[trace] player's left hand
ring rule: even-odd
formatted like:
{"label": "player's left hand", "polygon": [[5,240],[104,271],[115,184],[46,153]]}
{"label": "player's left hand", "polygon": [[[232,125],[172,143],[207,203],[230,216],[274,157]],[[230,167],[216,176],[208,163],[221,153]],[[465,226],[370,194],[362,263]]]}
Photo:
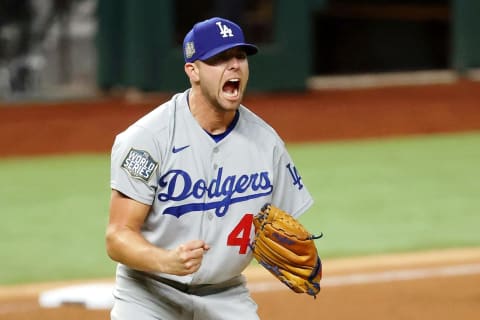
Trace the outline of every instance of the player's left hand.
{"label": "player's left hand", "polygon": [[255,227],[255,238],[252,244],[253,254],[257,261],[292,290],[298,293],[306,293],[315,297],[320,292],[320,281],[322,277],[322,268],[321,261],[314,240],[322,236],[315,236],[308,232],[300,222],[288,213],[270,204],[266,204],[255,217],[253,222]]}

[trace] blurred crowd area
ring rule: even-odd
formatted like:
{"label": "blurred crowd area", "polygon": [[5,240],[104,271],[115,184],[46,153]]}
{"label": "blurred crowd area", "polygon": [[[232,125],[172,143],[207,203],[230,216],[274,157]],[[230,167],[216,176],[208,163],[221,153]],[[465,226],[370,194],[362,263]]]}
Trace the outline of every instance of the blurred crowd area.
{"label": "blurred crowd area", "polygon": [[[144,22],[141,10],[137,10],[143,1],[129,0],[0,0],[0,101],[35,100],[92,96],[103,90],[111,90],[109,86],[102,86],[99,75],[111,75],[101,68],[112,61],[119,60],[119,50],[132,51],[143,59],[147,70],[157,70],[151,61],[159,52],[153,52],[151,57],[142,52],[158,45],[159,41],[151,41],[151,34],[138,41],[138,34],[132,38],[132,33],[130,28],[141,30],[153,25],[161,27],[161,18],[167,16],[171,22],[168,29],[171,46],[179,49],[185,35],[195,22],[214,16],[222,16],[237,22],[243,27],[248,41],[267,47],[266,54],[282,56],[285,44],[279,43],[279,38],[287,38],[301,49],[303,41],[311,41],[307,55],[297,51],[304,60],[284,62],[308,65],[309,76],[355,75],[373,73],[430,70],[464,69],[478,65],[480,48],[475,35],[480,28],[476,13],[480,8],[479,2],[467,6],[460,0],[311,0],[299,3],[270,0],[152,0],[160,2],[144,2],[144,8],[169,8],[150,16],[144,28],[137,28],[138,21]],[[280,7],[292,10],[300,7],[308,13],[303,17],[309,29],[295,29],[295,24],[302,25],[302,21],[293,21]],[[115,65],[110,72],[129,75],[128,79],[143,78],[128,73],[138,65],[127,60],[122,69]],[[119,46],[105,50],[104,36],[106,28]],[[303,30],[289,39],[292,30]],[[135,19],[128,15],[130,9],[136,14]],[[263,71],[268,77],[272,73]]]}
{"label": "blurred crowd area", "polygon": [[0,97],[4,100],[10,100],[28,98],[41,98],[46,95],[76,94],[85,95],[94,90],[96,61],[95,46],[96,19],[95,14],[96,0],[0,0]]}
{"label": "blurred crowd area", "polygon": [[[96,82],[97,63],[96,38],[98,25],[97,8],[99,0],[0,0],[0,100],[9,101],[31,99],[49,99],[91,96],[97,93]],[[250,22],[245,27],[251,41],[268,41],[271,36],[271,29],[273,17],[272,0],[255,1],[251,0],[215,0],[197,1],[181,0],[174,2],[175,20],[175,41],[180,47],[184,35],[198,19],[214,14],[231,17],[238,22],[245,18]]]}

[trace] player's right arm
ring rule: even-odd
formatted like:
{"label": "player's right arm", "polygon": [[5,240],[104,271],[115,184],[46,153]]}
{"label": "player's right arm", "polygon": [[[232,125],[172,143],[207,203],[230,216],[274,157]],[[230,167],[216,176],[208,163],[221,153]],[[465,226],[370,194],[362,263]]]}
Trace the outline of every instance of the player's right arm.
{"label": "player's right arm", "polygon": [[109,220],[106,232],[106,244],[107,252],[111,259],[134,269],[149,272],[158,272],[179,275],[185,275],[196,272],[200,267],[204,253],[208,250],[208,246],[203,240],[194,240],[183,244],[173,250],[167,250],[156,246],[148,242],[141,233],[141,227],[145,220],[149,212],[151,206],[136,201],[113,189],[111,195],[109,214]]}

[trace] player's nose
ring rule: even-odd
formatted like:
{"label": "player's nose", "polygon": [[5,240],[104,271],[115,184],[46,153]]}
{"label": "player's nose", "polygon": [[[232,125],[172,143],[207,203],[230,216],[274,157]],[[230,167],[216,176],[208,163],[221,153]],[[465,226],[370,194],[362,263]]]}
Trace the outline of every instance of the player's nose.
{"label": "player's nose", "polygon": [[235,56],[232,56],[228,61],[228,68],[231,69],[237,69],[239,68],[241,63],[241,59]]}

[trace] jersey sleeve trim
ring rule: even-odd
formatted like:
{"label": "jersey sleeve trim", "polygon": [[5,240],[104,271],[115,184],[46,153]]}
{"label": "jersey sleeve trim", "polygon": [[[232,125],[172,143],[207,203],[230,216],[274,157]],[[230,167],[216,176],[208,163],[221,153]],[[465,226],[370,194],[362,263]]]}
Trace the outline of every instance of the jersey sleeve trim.
{"label": "jersey sleeve trim", "polygon": [[113,189],[136,201],[146,205],[152,205],[152,201],[150,198],[144,197],[129,190],[115,183],[115,181],[111,181],[111,189]]}

